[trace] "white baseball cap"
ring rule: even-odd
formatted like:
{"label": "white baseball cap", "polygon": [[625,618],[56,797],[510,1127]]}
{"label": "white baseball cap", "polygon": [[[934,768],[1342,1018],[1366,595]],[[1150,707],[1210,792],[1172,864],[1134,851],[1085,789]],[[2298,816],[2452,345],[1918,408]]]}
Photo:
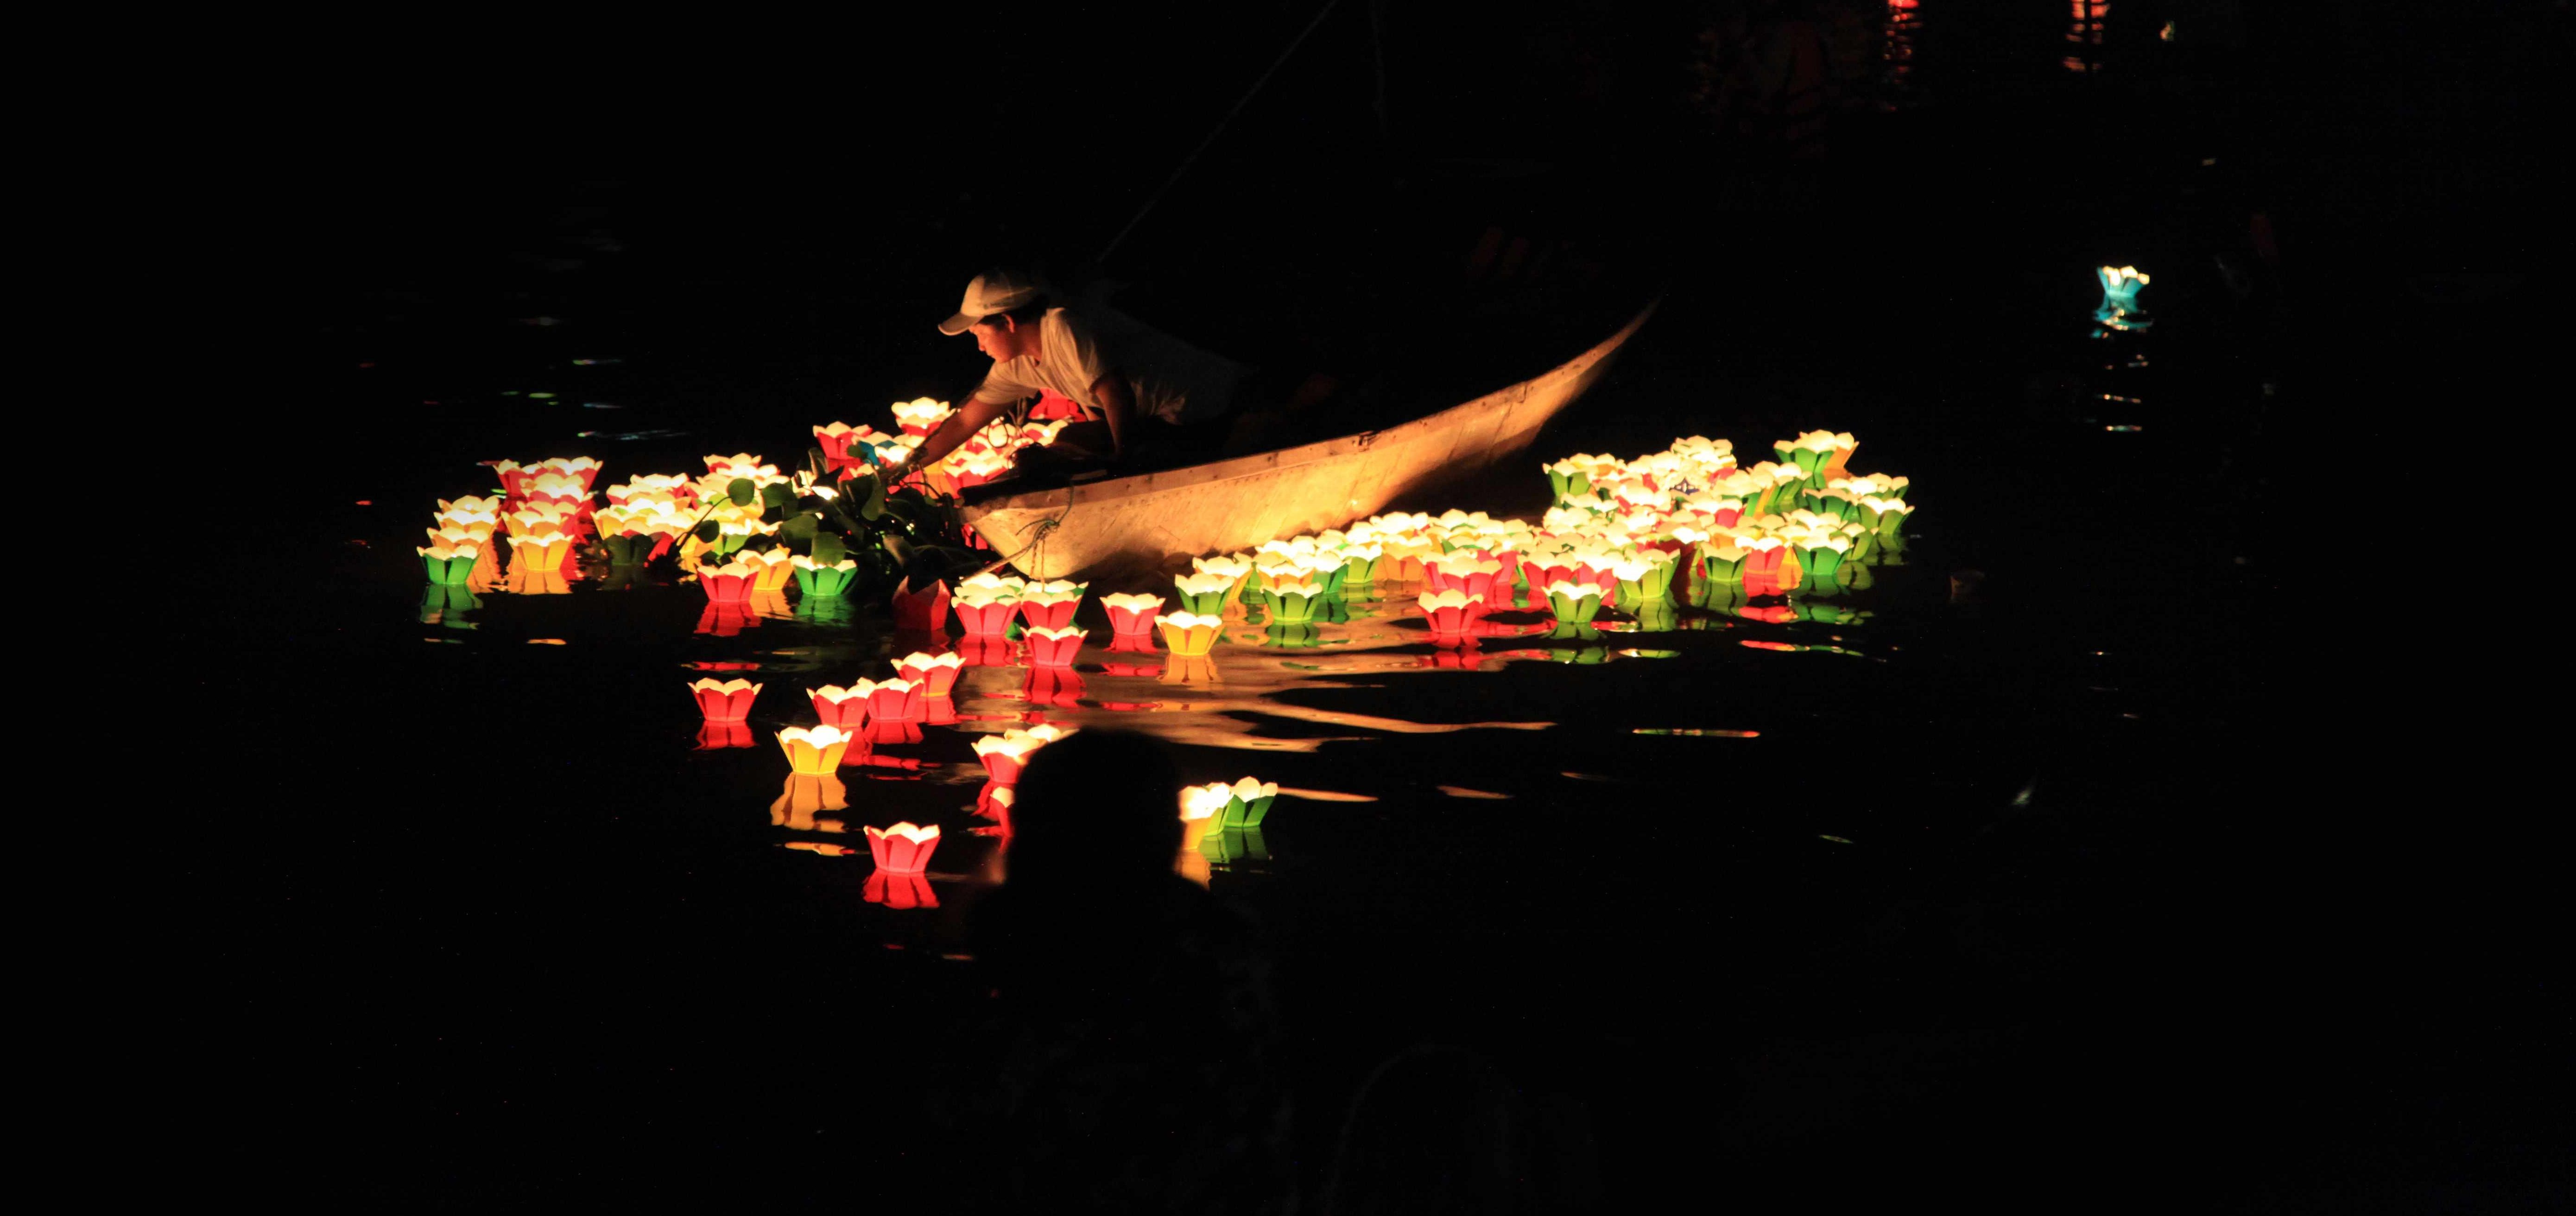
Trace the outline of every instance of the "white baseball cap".
{"label": "white baseball cap", "polygon": [[1009,271],[997,270],[975,277],[967,286],[959,312],[941,323],[938,328],[944,334],[953,336],[964,332],[972,325],[990,316],[1024,307],[1039,296],[1040,288],[1033,280]]}

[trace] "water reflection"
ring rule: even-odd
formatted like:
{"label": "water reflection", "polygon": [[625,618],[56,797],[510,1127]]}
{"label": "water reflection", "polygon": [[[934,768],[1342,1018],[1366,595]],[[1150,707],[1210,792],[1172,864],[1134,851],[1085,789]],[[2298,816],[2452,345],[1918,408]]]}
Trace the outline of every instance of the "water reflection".
{"label": "water reflection", "polygon": [[845,831],[845,825],[837,819],[818,819],[817,812],[847,810],[846,786],[838,777],[825,774],[798,773],[787,777],[780,796],[769,806],[771,825],[797,831],[840,833]]}
{"label": "water reflection", "polygon": [[466,613],[483,607],[483,601],[465,585],[446,585],[434,583],[425,588],[417,619],[423,624],[438,624],[450,629],[469,630],[477,627],[465,617]]}
{"label": "water reflection", "polygon": [[1200,685],[1215,685],[1223,682],[1214,658],[1208,655],[1188,656],[1175,654],[1169,656],[1159,678],[1165,684],[1185,686]]}
{"label": "water reflection", "polygon": [[542,570],[524,569],[514,563],[507,573],[504,589],[509,593],[523,595],[550,595],[569,594],[571,589],[562,569]]}
{"label": "water reflection", "polygon": [[703,723],[697,735],[697,750],[716,750],[730,748],[747,748],[755,745],[748,723],[740,721],[710,721]]}
{"label": "water reflection", "polygon": [[1070,668],[1049,666],[1032,667],[1022,690],[1028,703],[1034,706],[1076,707],[1086,690],[1083,678]]}
{"label": "water reflection", "polygon": [[910,910],[918,908],[938,908],[940,904],[925,874],[891,874],[879,869],[868,876],[863,887],[863,896],[866,902],[880,904],[894,910]]}
{"label": "water reflection", "polygon": [[696,634],[728,638],[736,636],[745,629],[759,627],[759,618],[750,614],[741,604],[711,602],[705,608],[695,629]]}

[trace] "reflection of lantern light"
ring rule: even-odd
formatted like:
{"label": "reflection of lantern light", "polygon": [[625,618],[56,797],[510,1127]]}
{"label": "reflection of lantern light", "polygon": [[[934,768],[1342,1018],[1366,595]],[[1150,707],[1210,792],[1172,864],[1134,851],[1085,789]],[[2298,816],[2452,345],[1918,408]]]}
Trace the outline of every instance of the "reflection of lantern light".
{"label": "reflection of lantern light", "polygon": [[1033,666],[1022,692],[1027,703],[1033,706],[1077,707],[1085,690],[1085,681],[1069,666]]}
{"label": "reflection of lantern light", "polygon": [[481,555],[482,550],[470,543],[452,547],[440,544],[426,547],[416,547],[430,582],[444,586],[462,586],[467,585]]}
{"label": "reflection of lantern light", "polygon": [[957,651],[964,666],[1001,668],[1015,665],[1017,661],[1014,645],[1007,637],[999,634],[986,635],[968,634],[957,641]]}
{"label": "reflection of lantern light", "polygon": [[1218,668],[1211,657],[1204,655],[1188,656],[1175,653],[1168,657],[1158,678],[1161,683],[1173,685],[1211,685],[1223,682]]}
{"label": "reflection of lantern light", "polygon": [[870,872],[862,887],[865,902],[881,904],[891,910],[911,910],[919,908],[936,908],[940,906],[935,893],[923,874],[896,874],[881,869]]}
{"label": "reflection of lantern light", "polygon": [[740,678],[724,682],[701,678],[689,686],[707,721],[738,722],[744,721],[762,686]]}
{"label": "reflection of lantern light", "polygon": [[1027,758],[1048,743],[1061,739],[1071,732],[1051,725],[1039,725],[1028,730],[1010,729],[999,735],[983,735],[973,740],[973,750],[986,769],[991,780],[1002,785],[1015,785]]}
{"label": "reflection of lantern light", "polygon": [[1112,594],[1101,597],[1101,602],[1109,617],[1115,638],[1148,638],[1152,635],[1155,619],[1165,602],[1162,596],[1142,594]]}
{"label": "reflection of lantern light", "polygon": [[948,698],[964,663],[962,656],[952,653],[914,652],[894,662],[900,679],[922,683],[924,698]]}
{"label": "reflection of lantern light", "polygon": [[1031,664],[1040,666],[1063,667],[1073,663],[1088,633],[1082,629],[1057,629],[1034,627],[1026,631],[1025,640],[1029,648]]}
{"label": "reflection of lantern light", "polygon": [[1482,599],[1459,590],[1452,589],[1419,595],[1417,603],[1435,634],[1459,634],[1465,632],[1472,621],[1481,614],[1484,606]]}
{"label": "reflection of lantern light", "polygon": [[845,828],[839,820],[816,820],[814,813],[820,810],[846,810],[846,785],[835,776],[797,773],[789,776],[783,786],[781,797],[773,802],[769,808],[772,825],[799,831],[841,832]]}
{"label": "reflection of lantern light", "polygon": [[809,697],[821,723],[849,732],[861,731],[866,725],[870,703],[870,690],[844,688],[837,685],[827,685],[819,689],[808,690]]}
{"label": "reflection of lantern light", "polygon": [[736,637],[744,628],[758,627],[758,622],[741,603],[710,603],[704,611],[695,629],[696,633],[724,637]]}
{"label": "reflection of lantern light", "polygon": [[695,574],[710,601],[719,604],[741,604],[748,599],[756,579],[765,566],[756,566],[736,560],[720,567],[702,567]]}
{"label": "reflection of lantern light", "polygon": [[718,750],[730,748],[750,748],[755,744],[746,722],[739,721],[720,722],[709,720],[702,723],[696,745],[698,750]]}
{"label": "reflection of lantern light", "polygon": [[790,727],[779,732],[777,737],[795,773],[820,776],[834,774],[852,741],[850,735],[833,726],[818,726],[813,728]]}
{"label": "reflection of lantern light", "polygon": [[892,874],[917,874],[924,871],[939,842],[941,830],[935,825],[921,827],[905,821],[881,830],[871,825],[864,829],[872,857],[878,868]]}
{"label": "reflection of lantern light", "polygon": [[920,591],[911,590],[908,578],[898,585],[892,600],[895,627],[899,630],[922,632],[937,632],[944,627],[950,604],[949,590],[943,582],[934,582]]}
{"label": "reflection of lantern light", "polygon": [[809,556],[797,555],[792,560],[795,576],[803,594],[809,597],[835,597],[843,594],[855,578],[857,567],[855,560],[845,559],[833,565],[822,565]]}
{"label": "reflection of lantern light", "polygon": [[1180,611],[1161,618],[1159,623],[1166,644],[1173,654],[1186,657],[1205,656],[1212,652],[1223,623],[1220,617]]}
{"label": "reflection of lantern light", "polygon": [[1592,621],[1601,607],[1601,588],[1595,583],[1556,582],[1545,587],[1551,608],[1559,623],[1579,623]]}

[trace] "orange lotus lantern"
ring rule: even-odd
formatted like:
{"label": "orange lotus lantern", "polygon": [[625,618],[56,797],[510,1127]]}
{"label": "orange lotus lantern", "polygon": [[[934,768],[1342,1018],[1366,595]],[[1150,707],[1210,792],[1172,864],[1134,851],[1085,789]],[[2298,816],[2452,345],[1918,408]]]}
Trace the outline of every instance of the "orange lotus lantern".
{"label": "orange lotus lantern", "polygon": [[1108,615],[1115,639],[1148,639],[1152,635],[1156,618],[1165,602],[1162,596],[1145,594],[1112,594],[1101,597],[1101,602]]}
{"label": "orange lotus lantern", "polygon": [[572,547],[572,537],[551,525],[539,525],[540,530],[520,534],[511,538],[512,567],[531,573],[550,573],[560,571]]}
{"label": "orange lotus lantern", "polygon": [[852,741],[851,735],[833,726],[818,726],[813,728],[790,727],[779,732],[777,737],[795,772],[802,775],[827,776],[835,773]]}
{"label": "orange lotus lantern", "polygon": [[1015,784],[1029,756],[1047,744],[1058,740],[1073,732],[1063,728],[1041,724],[1027,730],[1009,729],[998,735],[983,735],[974,740],[972,747],[993,782],[1007,786]]}
{"label": "orange lotus lantern", "polygon": [[702,678],[689,685],[690,690],[698,703],[706,720],[714,722],[740,722],[745,720],[762,686],[740,678],[725,682]]}
{"label": "orange lotus lantern", "polygon": [[1159,623],[1166,645],[1175,656],[1203,657],[1211,652],[1222,629],[1223,619],[1217,616],[1180,612],[1161,617]]}
{"label": "orange lotus lantern", "polygon": [[1069,627],[1087,589],[1087,584],[1059,580],[1029,585],[1019,591],[1017,604],[1027,628],[1061,630]]}
{"label": "orange lotus lantern", "polygon": [[1420,595],[1416,601],[1434,634],[1457,635],[1465,633],[1476,618],[1482,614],[1485,606],[1482,597],[1470,595],[1461,590],[1450,589]]}
{"label": "orange lotus lantern", "polygon": [[1026,631],[1025,640],[1029,648],[1030,661],[1034,666],[1049,667],[1067,667],[1073,663],[1087,636],[1086,630],[1076,628],[1060,629],[1033,627]]}
{"label": "orange lotus lantern", "polygon": [[872,858],[879,869],[890,874],[920,874],[924,871],[939,842],[941,830],[935,825],[924,827],[902,822],[882,830],[872,826],[864,828]]}
{"label": "orange lotus lantern", "polygon": [[891,406],[891,412],[905,434],[927,436],[954,411],[948,403],[925,397],[908,402],[899,402]]}
{"label": "orange lotus lantern", "polygon": [[950,593],[944,582],[934,582],[920,591],[913,590],[907,577],[895,590],[892,602],[895,627],[900,631],[937,632],[944,628],[950,605]]}
{"label": "orange lotus lantern", "polygon": [[1221,781],[1207,785],[1184,787],[1179,796],[1179,816],[1185,829],[1181,848],[1186,852],[1197,849],[1202,839],[1212,830],[1222,827],[1225,812],[1232,799],[1231,787]]}
{"label": "orange lotus lantern", "polygon": [[742,604],[748,601],[757,578],[766,568],[765,564],[756,565],[737,560],[722,566],[702,567],[695,574],[710,601],[716,604]]}
{"label": "orange lotus lantern", "polygon": [[864,688],[846,688],[836,685],[827,685],[819,689],[807,689],[812,705],[821,723],[852,733],[864,730],[867,724],[871,690]]}
{"label": "orange lotus lantern", "polygon": [[757,567],[750,590],[755,594],[781,592],[794,575],[793,556],[787,549],[762,551],[744,551],[737,560],[741,565]]}
{"label": "orange lotus lantern", "polygon": [[915,652],[894,662],[900,679],[922,683],[924,698],[945,698],[949,696],[963,666],[963,658],[959,654]]}

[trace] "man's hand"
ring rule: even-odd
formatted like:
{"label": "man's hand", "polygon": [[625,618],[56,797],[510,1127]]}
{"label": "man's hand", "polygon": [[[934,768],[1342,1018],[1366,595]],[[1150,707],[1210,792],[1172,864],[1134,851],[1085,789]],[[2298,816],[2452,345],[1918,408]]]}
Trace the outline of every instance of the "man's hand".
{"label": "man's hand", "polygon": [[935,465],[1005,411],[1006,403],[984,401],[970,395],[965,402],[928,435],[907,460],[906,477]]}

